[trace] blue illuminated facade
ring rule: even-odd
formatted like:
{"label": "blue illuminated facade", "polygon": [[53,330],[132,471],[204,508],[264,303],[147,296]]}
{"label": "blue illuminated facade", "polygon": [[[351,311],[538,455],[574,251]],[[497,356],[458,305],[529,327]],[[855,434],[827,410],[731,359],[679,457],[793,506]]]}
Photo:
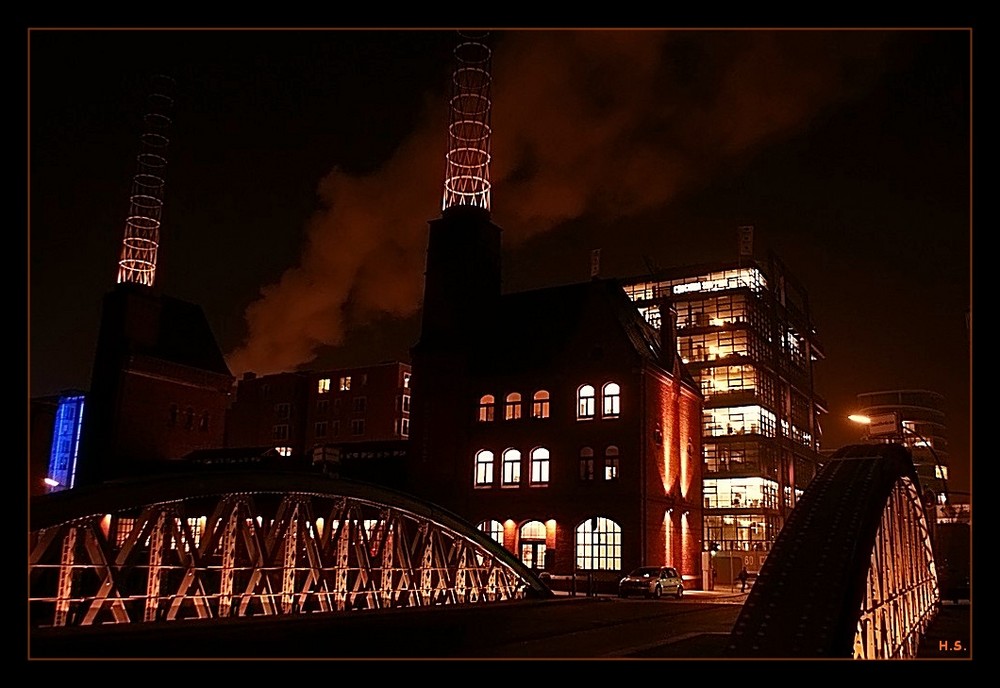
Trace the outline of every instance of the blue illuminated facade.
{"label": "blue illuminated facade", "polygon": [[60,398],[56,416],[48,473],[49,492],[73,488],[74,483],[82,425],[83,410],[85,401],[84,395],[67,395]]}

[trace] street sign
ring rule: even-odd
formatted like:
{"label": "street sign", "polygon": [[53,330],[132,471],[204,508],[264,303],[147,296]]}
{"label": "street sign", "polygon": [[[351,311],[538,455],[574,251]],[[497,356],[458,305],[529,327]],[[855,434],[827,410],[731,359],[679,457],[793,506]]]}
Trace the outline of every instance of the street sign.
{"label": "street sign", "polygon": [[874,415],[869,418],[871,420],[868,433],[870,437],[874,437],[895,436],[900,434],[899,425],[896,413],[887,413],[889,414]]}

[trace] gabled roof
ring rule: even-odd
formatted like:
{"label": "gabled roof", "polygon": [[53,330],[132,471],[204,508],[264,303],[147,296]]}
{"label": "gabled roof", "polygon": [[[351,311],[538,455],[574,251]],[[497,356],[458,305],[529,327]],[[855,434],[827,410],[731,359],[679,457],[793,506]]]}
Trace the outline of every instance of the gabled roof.
{"label": "gabled roof", "polygon": [[201,306],[168,296],[162,296],[161,325],[157,342],[149,353],[163,359],[226,376],[232,376]]}
{"label": "gabled roof", "polygon": [[[489,319],[493,326],[491,332],[476,344],[475,368],[481,372],[502,373],[529,370],[543,370],[556,366],[569,348],[579,341],[581,327],[594,318],[607,320],[604,333],[617,332],[625,341],[636,365],[643,360],[670,372],[674,366],[662,356],[659,332],[647,323],[616,280],[596,279],[586,282],[506,294],[499,299],[496,313]],[[681,378],[696,389],[697,385],[684,366],[680,364]]]}

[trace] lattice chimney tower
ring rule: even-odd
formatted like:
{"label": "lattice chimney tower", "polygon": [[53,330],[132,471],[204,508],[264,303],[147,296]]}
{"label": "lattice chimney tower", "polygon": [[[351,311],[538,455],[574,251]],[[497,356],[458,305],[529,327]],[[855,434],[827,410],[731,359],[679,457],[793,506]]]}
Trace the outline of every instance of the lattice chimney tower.
{"label": "lattice chimney tower", "polygon": [[477,33],[459,32],[460,42],[454,51],[456,65],[453,75],[450,105],[449,137],[442,209],[465,205],[490,210],[491,185],[489,172],[491,123],[491,71],[492,53],[486,42],[488,32]]}
{"label": "lattice chimney tower", "polygon": [[153,286],[156,272],[167,160],[166,155],[169,144],[168,134],[172,122],[174,81],[166,76],[154,77],[152,93],[148,98],[148,111],[144,118],[144,128],[131,189],[130,206],[125,228],[117,281]]}

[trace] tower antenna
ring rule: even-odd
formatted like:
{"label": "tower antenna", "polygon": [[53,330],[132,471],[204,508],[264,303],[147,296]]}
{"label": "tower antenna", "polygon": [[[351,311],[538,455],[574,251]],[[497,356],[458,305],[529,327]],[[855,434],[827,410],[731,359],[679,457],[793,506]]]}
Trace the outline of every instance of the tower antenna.
{"label": "tower antenna", "polygon": [[127,217],[118,272],[117,283],[130,282],[152,287],[155,280],[165,182],[166,154],[169,143],[169,132],[174,102],[172,95],[175,82],[169,77],[158,76],[153,79],[153,88],[148,100],[148,111],[143,120],[144,125],[135,173],[132,181],[129,212]]}
{"label": "tower antenna", "polygon": [[486,42],[489,32],[459,32],[460,41],[454,52],[456,63],[452,81],[452,94],[450,102],[449,138],[442,210],[463,205],[490,210],[491,186],[489,169],[491,124],[491,73],[492,53]]}

